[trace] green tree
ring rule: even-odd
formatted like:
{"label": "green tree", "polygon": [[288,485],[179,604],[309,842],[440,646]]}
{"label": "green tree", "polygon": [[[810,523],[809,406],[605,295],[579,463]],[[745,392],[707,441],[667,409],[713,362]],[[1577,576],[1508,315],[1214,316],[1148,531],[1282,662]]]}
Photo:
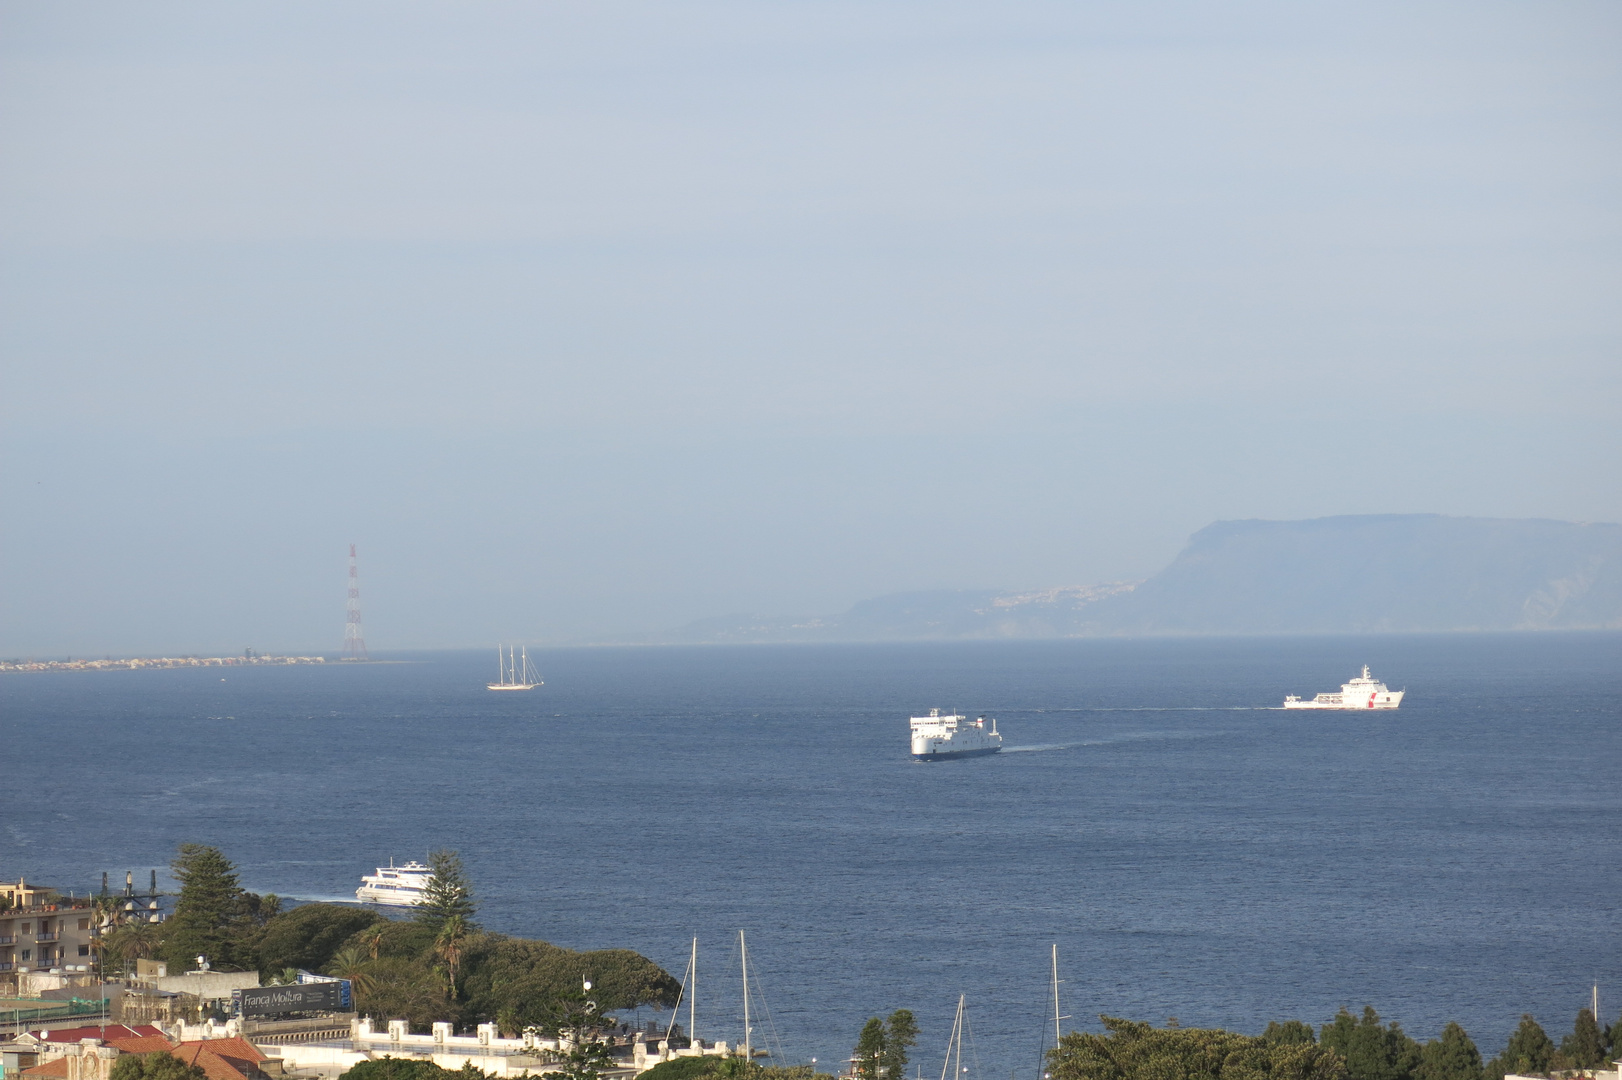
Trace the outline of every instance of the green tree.
{"label": "green tree", "polygon": [[356,1010],[366,1015],[404,1019],[416,1030],[423,1030],[435,1021],[448,1019],[443,983],[429,965],[416,959],[385,956],[368,964],[367,972],[371,980],[371,986],[365,992],[354,986]]}
{"label": "green tree", "polygon": [[171,971],[187,970],[196,956],[205,955],[214,967],[227,968],[236,965],[233,937],[228,928],[241,912],[243,895],[234,866],[218,848],[192,843],[181,844],[171,868],[181,887],[174,913],[165,924],[161,956],[169,963]]}
{"label": "green tree", "polygon": [[1262,1036],[1263,1041],[1276,1045],[1316,1044],[1318,1038],[1311,1026],[1299,1020],[1291,1020],[1283,1022],[1271,1021]]}
{"label": "green tree", "polygon": [[467,880],[464,868],[457,852],[449,850],[436,850],[429,855],[431,873],[424,890],[424,897],[415,908],[417,921],[432,927],[436,934],[444,923],[452,917],[460,917],[470,930],[474,928],[473,917],[476,911],[472,888]]}
{"label": "green tree", "polygon": [[1463,1028],[1455,1022],[1448,1022],[1439,1039],[1428,1041],[1422,1049],[1420,1063],[1414,1074],[1414,1080],[1483,1080],[1483,1064],[1478,1049]]}
{"label": "green tree", "polygon": [[1301,1080],[1348,1080],[1344,1061],[1338,1054],[1319,1045],[1300,1043],[1270,1043],[1260,1037],[1213,1029],[1181,1028],[1158,1028],[1142,1023],[1101,1016],[1107,1034],[1071,1032],[1048,1054],[1049,1070],[1055,1080]]}
{"label": "green tree", "polygon": [[258,959],[261,970],[274,971],[289,967],[318,971],[326,966],[347,941],[362,931],[386,920],[376,912],[342,905],[317,903],[303,905],[275,915],[268,920],[258,941]]}
{"label": "green tree", "polygon": [[1577,1014],[1573,1031],[1562,1040],[1560,1051],[1569,1066],[1581,1069],[1591,1069],[1603,1063],[1606,1056],[1605,1041],[1593,1012],[1585,1007]]}
{"label": "green tree", "polygon": [[860,1033],[853,1052],[853,1075],[861,1080],[882,1080],[882,1071],[886,1053],[886,1034],[884,1022],[879,1017],[873,1017],[866,1022]]}
{"label": "green tree", "polygon": [[915,1019],[911,1011],[903,1009],[893,1012],[887,1022],[873,1017],[863,1027],[853,1054],[855,1075],[863,1080],[900,1080],[904,1077],[908,1059],[908,1049],[916,1044],[918,1031]]}
{"label": "green tree", "polygon": [[198,1065],[185,1063],[168,1052],[160,1051],[146,1054],[122,1054],[114,1063],[110,1073],[110,1080],[206,1080],[206,1073]]}
{"label": "green tree", "polygon": [[447,1070],[428,1060],[401,1059],[386,1056],[382,1058],[359,1062],[342,1074],[338,1080],[488,1080],[489,1075],[468,1063],[458,1070]]}
{"label": "green tree", "polygon": [[470,1018],[495,1019],[511,1030],[534,1028],[550,1036],[566,1025],[570,1001],[579,1001],[581,973],[592,972],[592,996],[603,1014],[647,1004],[669,1009],[675,1003],[680,983],[652,962],[630,950],[572,951],[543,942],[481,933],[470,938],[460,964],[459,988]]}
{"label": "green tree", "polygon": [[889,1080],[903,1080],[908,1062],[908,1050],[917,1043],[918,1028],[913,1014],[910,1010],[903,1009],[892,1012],[885,1025],[884,1051],[882,1064],[884,1076]]}
{"label": "green tree", "polygon": [[556,1074],[567,1080],[600,1080],[604,1073],[614,1067],[608,1043],[590,1033],[581,1033],[563,1059],[561,1069]]}
{"label": "green tree", "polygon": [[457,996],[457,972],[469,935],[469,928],[461,915],[452,915],[441,922],[434,946],[435,952],[444,963],[447,975],[448,997],[454,1001]]}
{"label": "green tree", "polygon": [[1504,1051],[1495,1061],[1500,1063],[1505,1073],[1524,1074],[1540,1074],[1549,1071],[1556,1047],[1541,1027],[1530,1014],[1523,1014],[1516,1031],[1512,1034]]}
{"label": "green tree", "polygon": [[348,945],[335,954],[325,968],[324,973],[334,977],[349,980],[352,992],[357,999],[362,995],[369,994],[373,986],[373,982],[369,969],[372,960],[362,948],[354,945]]}
{"label": "green tree", "polygon": [[1361,1020],[1356,1020],[1342,1007],[1332,1023],[1323,1027],[1320,1040],[1321,1045],[1340,1054],[1345,1061],[1350,1080],[1409,1080],[1420,1062],[1421,1048],[1394,1022],[1387,1027],[1381,1025],[1379,1016],[1372,1007],[1365,1006]]}
{"label": "green tree", "polygon": [[719,1060],[711,1055],[702,1057],[680,1057],[658,1063],[637,1076],[636,1080],[698,1080],[715,1075]]}

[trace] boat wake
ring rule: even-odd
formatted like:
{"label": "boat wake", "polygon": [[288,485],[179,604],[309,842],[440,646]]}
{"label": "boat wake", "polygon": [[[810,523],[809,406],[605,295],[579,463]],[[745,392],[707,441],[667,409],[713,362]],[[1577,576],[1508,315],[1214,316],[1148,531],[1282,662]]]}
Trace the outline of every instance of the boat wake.
{"label": "boat wake", "polygon": [[1065,750],[1074,748],[1087,744],[1079,742],[1074,743],[1054,744],[1039,744],[1027,746],[1009,746],[1003,748],[1002,753],[1043,752]]}

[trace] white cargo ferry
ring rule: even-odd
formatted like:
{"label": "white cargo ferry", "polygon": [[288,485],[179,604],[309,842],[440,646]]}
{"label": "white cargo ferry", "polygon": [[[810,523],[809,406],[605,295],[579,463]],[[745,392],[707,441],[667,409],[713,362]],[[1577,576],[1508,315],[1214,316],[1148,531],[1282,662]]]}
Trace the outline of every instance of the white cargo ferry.
{"label": "white cargo ferry", "polygon": [[432,871],[428,866],[412,861],[400,867],[394,867],[392,860],[389,867],[378,867],[375,874],[363,876],[361,886],[356,892],[357,899],[363,902],[380,905],[410,907],[422,902]]}
{"label": "white cargo ferry", "polygon": [[911,718],[911,753],[916,760],[940,760],[988,755],[998,752],[1002,747],[1002,736],[997,732],[995,719],[991,719],[987,730],[987,719],[982,716],[970,722],[966,716],[954,713],[941,717],[939,709],[932,709],[929,716]]}
{"label": "white cargo ferry", "polygon": [[1282,706],[1287,709],[1397,709],[1406,690],[1390,691],[1383,683],[1371,678],[1369,666],[1362,667],[1362,674],[1343,685],[1340,693],[1321,693],[1308,702],[1295,695],[1288,696]]}

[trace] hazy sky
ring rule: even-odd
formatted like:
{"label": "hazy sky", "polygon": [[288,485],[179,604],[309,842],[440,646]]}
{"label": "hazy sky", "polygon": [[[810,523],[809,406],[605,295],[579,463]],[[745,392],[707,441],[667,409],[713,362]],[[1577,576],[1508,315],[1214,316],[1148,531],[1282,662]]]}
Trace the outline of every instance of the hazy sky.
{"label": "hazy sky", "polygon": [[0,363],[4,435],[0,655],[339,647],[347,544],[359,543],[367,636],[374,649],[536,642],[656,629],[723,612],[823,613],[890,590],[1088,584],[1152,574],[1210,520],[1395,511],[1622,521],[1622,8],[1614,3],[478,3],[0,3]]}

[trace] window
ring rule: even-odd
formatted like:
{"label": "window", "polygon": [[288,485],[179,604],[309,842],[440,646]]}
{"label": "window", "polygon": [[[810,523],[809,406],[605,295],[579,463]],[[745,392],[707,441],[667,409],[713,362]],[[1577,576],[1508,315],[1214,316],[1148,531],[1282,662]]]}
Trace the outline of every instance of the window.
{"label": "window", "polygon": [[78,947],[78,955],[82,957],[90,955],[90,948],[88,944],[80,944]]}
{"label": "window", "polygon": [[32,924],[28,922],[25,922],[21,924],[20,932],[25,935],[32,933]]}
{"label": "window", "polygon": [[87,917],[78,919],[78,929],[81,931],[86,931],[90,929],[90,919]]}
{"label": "window", "polygon": [[21,952],[21,960],[26,961],[30,960],[32,954],[30,949],[23,949]]}

